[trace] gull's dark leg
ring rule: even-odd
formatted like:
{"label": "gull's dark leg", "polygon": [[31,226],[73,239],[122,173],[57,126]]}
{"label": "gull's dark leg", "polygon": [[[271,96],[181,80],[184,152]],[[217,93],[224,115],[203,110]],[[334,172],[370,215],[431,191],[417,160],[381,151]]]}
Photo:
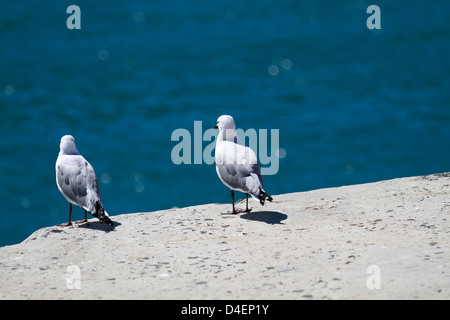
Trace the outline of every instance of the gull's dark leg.
{"label": "gull's dark leg", "polygon": [[237,211],[235,210],[234,199],[234,190],[231,190],[232,203],[232,207],[233,209],[232,214],[237,214]]}
{"label": "gull's dark leg", "polygon": [[249,209],[248,206],[248,193],[246,193],[246,208],[244,212],[251,212],[252,209]]}
{"label": "gull's dark leg", "polygon": [[236,210],[235,211],[234,198],[234,192],[235,191],[231,190],[232,204],[233,211],[232,212],[222,213],[222,214],[226,215],[233,214],[237,214],[240,212]]}
{"label": "gull's dark leg", "polygon": [[75,222],[75,223],[79,224],[87,222],[87,212],[88,211],[84,210],[84,215],[85,213],[84,220],[79,220]]}
{"label": "gull's dark leg", "polygon": [[72,205],[73,204],[69,203],[69,219],[67,223],[64,223],[57,226],[62,226],[62,227],[66,226],[70,226],[72,225],[71,221],[72,209]]}

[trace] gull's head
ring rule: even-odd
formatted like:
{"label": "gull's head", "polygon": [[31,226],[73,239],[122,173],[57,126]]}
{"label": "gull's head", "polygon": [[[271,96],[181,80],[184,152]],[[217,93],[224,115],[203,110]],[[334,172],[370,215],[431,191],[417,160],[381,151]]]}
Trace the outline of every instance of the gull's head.
{"label": "gull's head", "polygon": [[64,154],[68,155],[73,154],[79,154],[74,141],[75,141],[74,137],[70,135],[66,135],[61,138],[60,147],[60,154]]}
{"label": "gull's head", "polygon": [[222,131],[230,129],[235,130],[236,128],[234,121],[234,120],[231,116],[227,115],[221,115],[217,120],[217,125],[213,128],[218,129],[220,130],[218,131]]}

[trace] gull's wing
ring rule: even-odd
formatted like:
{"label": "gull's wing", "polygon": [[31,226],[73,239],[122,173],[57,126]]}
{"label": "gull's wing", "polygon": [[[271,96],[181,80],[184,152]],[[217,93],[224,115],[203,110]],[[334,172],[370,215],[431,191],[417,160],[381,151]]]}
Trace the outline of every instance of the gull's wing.
{"label": "gull's wing", "polygon": [[93,168],[81,155],[62,155],[58,160],[56,164],[56,174],[57,184],[60,190],[67,200],[83,208],[91,213],[95,213],[97,211],[95,205],[98,200],[101,203],[97,177]]}
{"label": "gull's wing", "polygon": [[216,157],[216,170],[222,182],[231,188],[240,190],[246,193],[251,193],[258,197],[260,193],[260,189],[263,189],[263,182],[260,167],[255,154],[253,150],[246,146],[226,141],[223,141],[218,147]]}

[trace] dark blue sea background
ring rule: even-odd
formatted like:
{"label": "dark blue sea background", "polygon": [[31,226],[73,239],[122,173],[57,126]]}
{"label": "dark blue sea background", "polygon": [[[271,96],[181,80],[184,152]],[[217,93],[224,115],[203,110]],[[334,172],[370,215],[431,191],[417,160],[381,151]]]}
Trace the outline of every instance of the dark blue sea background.
{"label": "dark blue sea background", "polygon": [[[202,121],[203,132],[216,124],[216,119],[223,114],[233,115],[239,129],[279,129],[279,172],[264,177],[265,187],[272,195],[450,171],[450,2],[446,0],[417,1],[355,0],[334,1],[266,0],[220,0],[44,1],[0,1],[0,245],[19,243],[37,229],[67,221],[69,205],[58,190],[55,181],[55,165],[61,137],[66,134],[74,135],[79,150],[96,169],[105,208],[111,216],[209,203],[231,203],[230,191],[218,179],[214,165],[200,164],[173,164],[170,152],[178,142],[170,140],[173,131],[182,127],[194,135],[194,121]],[[68,30],[66,8],[73,3],[81,8],[81,30]],[[373,3],[381,8],[381,30],[368,30],[366,9]],[[84,211],[76,207],[72,219],[81,219]],[[251,201],[255,211],[264,209],[256,202]]]}

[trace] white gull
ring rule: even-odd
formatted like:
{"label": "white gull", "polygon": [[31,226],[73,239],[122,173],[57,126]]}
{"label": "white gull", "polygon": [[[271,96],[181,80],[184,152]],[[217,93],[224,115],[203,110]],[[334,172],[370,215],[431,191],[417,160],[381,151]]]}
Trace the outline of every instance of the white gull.
{"label": "white gull", "polygon": [[71,226],[72,204],[79,206],[85,210],[85,218],[81,222],[87,222],[86,211],[99,219],[101,223],[105,223],[112,226],[113,224],[103,207],[97,178],[94,170],[90,163],[80,154],[76,147],[73,136],[69,135],[65,135],[61,139],[59,155],[56,162],[56,180],[58,188],[70,205],[69,221],[61,226]]}
{"label": "white gull", "polygon": [[[249,212],[252,210],[248,208],[248,194],[251,194],[254,199],[260,202],[261,205],[264,205],[265,200],[272,201],[272,197],[264,190],[263,181],[259,164],[255,152],[250,148],[245,146],[237,137],[234,119],[228,115],[222,115],[217,119],[217,124],[214,128],[219,129],[219,133],[216,141],[215,154],[216,170],[220,179],[227,187],[231,189],[231,193],[233,209],[232,214],[236,214],[240,212]],[[234,190],[242,192],[246,194],[246,209],[243,211],[236,211],[234,204]]]}

